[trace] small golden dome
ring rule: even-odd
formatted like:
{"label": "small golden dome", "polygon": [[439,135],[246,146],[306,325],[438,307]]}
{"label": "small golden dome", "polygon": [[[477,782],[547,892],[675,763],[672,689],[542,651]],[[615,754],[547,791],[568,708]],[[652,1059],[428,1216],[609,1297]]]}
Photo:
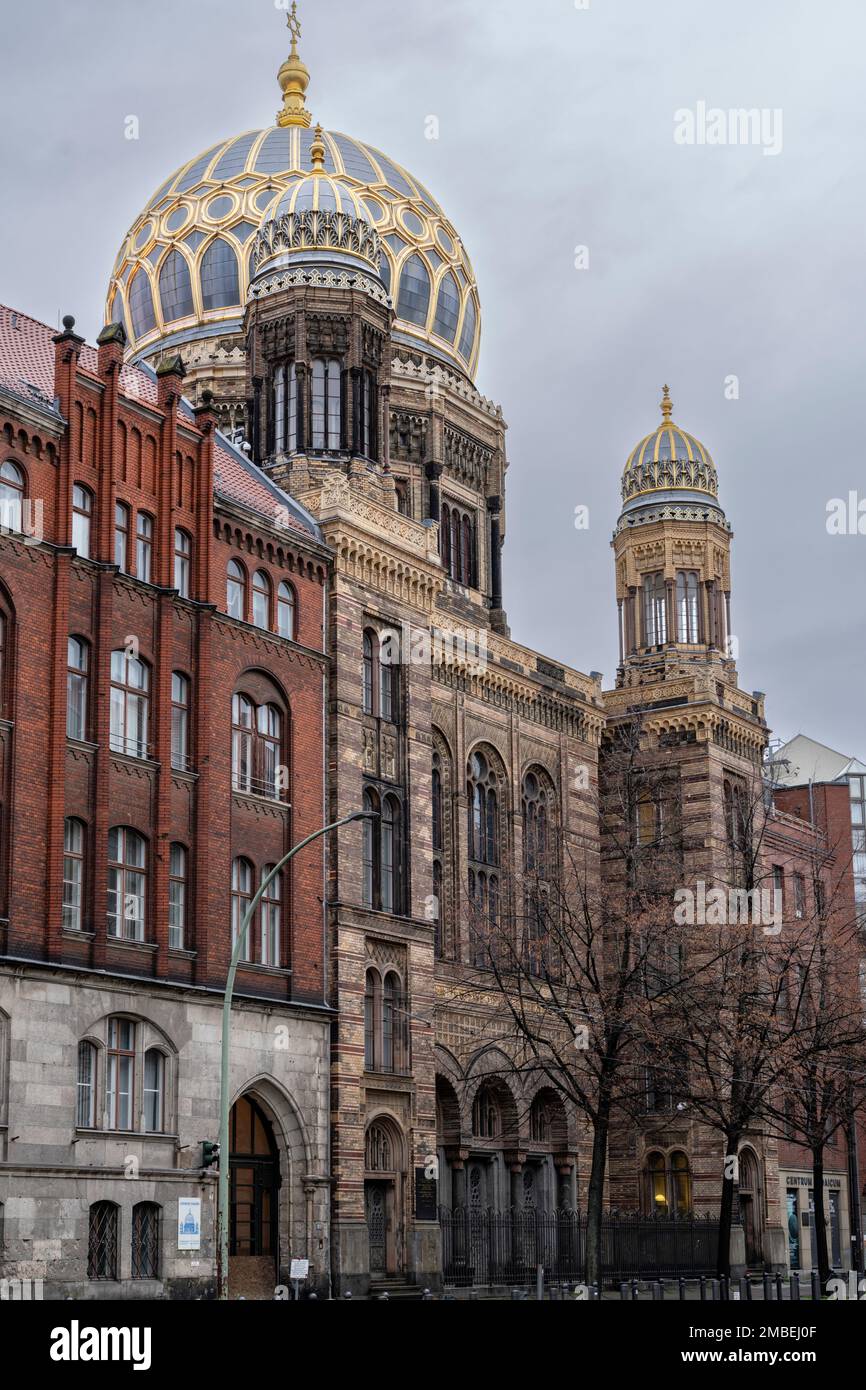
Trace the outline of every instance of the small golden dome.
{"label": "small golden dome", "polygon": [[654,431],[642,439],[629,455],[623,475],[622,494],[624,504],[635,504],[636,500],[646,497],[658,502],[660,494],[701,494],[717,502],[718,492],[717,473],[710,453],[700,441],[677,425],[672,419],[673,407],[669,387],[665,384],[660,405],[663,420]]}

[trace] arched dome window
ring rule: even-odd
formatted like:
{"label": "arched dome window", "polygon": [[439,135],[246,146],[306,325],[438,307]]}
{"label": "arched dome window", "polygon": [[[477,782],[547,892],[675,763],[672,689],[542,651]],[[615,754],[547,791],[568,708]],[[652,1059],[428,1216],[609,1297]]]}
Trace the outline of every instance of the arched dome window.
{"label": "arched dome window", "polygon": [[237,257],[229,243],[219,236],[211,244],[205,252],[202,260],[200,277],[203,307],[205,311],[238,305],[240,301],[239,274]]}
{"label": "arched dome window", "polygon": [[423,327],[426,325],[430,302],[431,288],[429,274],[420,256],[414,253],[407,262],[401,275],[397,313],[400,318]]}
{"label": "arched dome window", "polygon": [[186,317],[194,312],[192,289],[189,270],[186,260],[178,250],[172,250],[163,262],[159,276],[159,289],[163,318],[167,322]]}
{"label": "arched dome window", "polygon": [[471,360],[475,340],[477,324],[477,313],[474,299],[470,297],[467,301],[462,332],[459,347],[459,353],[467,363]]}
{"label": "arched dome window", "polygon": [[390,296],[392,281],[392,272],[390,260],[387,255],[383,253],[380,260],[380,276],[386,291]]}
{"label": "arched dome window", "polygon": [[450,271],[442,280],[439,291],[434,326],[434,332],[453,344],[457,331],[460,311],[460,290],[453,275]]}
{"label": "arched dome window", "polygon": [[156,327],[156,320],[150,283],[145,271],[140,268],[134,275],[129,287],[129,303],[134,333],[138,337],[144,336]]}

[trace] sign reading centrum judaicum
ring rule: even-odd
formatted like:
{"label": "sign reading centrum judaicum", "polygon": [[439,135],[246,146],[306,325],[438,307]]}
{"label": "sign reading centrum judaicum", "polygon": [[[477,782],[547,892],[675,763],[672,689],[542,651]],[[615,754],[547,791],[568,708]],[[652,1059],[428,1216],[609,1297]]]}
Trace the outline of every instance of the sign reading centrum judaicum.
{"label": "sign reading centrum judaicum", "polygon": [[201,1199],[180,1197],[178,1201],[178,1233],[177,1246],[178,1250],[199,1250],[201,1246]]}

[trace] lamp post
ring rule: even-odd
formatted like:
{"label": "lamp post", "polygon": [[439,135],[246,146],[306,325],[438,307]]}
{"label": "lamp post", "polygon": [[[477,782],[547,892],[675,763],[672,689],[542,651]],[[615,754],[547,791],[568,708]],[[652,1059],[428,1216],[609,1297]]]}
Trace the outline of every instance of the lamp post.
{"label": "lamp post", "polygon": [[264,894],[288,862],[306,846],[332,831],[352,822],[375,819],[379,813],[361,810],[321,828],[293,847],[265,877],[246,911],[233,947],[224,996],[222,1023],[219,1152],[218,1205],[217,1221],[218,1237],[217,1260],[218,1296],[220,1300],[228,1299],[229,1215],[229,1076],[231,1009],[235,979],[239,962],[254,916]]}

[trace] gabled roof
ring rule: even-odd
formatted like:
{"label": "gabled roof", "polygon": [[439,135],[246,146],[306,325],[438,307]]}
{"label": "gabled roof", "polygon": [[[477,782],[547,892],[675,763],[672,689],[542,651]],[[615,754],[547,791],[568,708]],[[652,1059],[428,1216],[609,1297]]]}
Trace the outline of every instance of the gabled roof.
{"label": "gabled roof", "polygon": [[[55,329],[7,306],[0,304],[0,386],[24,402],[38,405],[61,419],[54,391]],[[313,518],[297,501],[271,481],[243,452],[217,430],[214,453],[214,492],[229,503],[234,502],[255,513],[272,529],[302,532],[321,542],[321,532]],[[156,375],[148,366],[124,364],[119,378],[120,392],[131,404],[138,402],[155,408],[158,400]],[[86,343],[81,348],[80,371],[98,381],[98,354],[94,347]],[[195,424],[194,407],[183,397],[178,405],[178,416],[186,424]]]}

